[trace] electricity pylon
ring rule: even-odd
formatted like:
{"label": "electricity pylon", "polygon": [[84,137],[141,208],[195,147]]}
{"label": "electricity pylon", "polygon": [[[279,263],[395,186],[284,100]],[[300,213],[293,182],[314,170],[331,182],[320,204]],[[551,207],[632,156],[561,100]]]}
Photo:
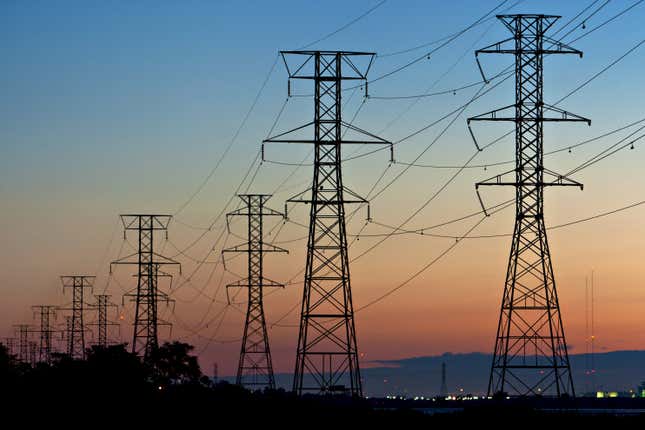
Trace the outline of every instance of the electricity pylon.
{"label": "electricity pylon", "polygon": [[111,263],[110,271],[113,265],[129,264],[138,266],[137,281],[137,287],[135,292],[125,294],[124,298],[129,296],[136,305],[132,348],[132,352],[142,356],[145,362],[158,346],[158,326],[171,324],[158,318],[158,302],[168,303],[172,301],[167,294],[159,289],[158,282],[160,277],[171,278],[171,275],[159,270],[164,265],[178,265],[181,274],[181,264],[170,258],[163,256],[156,251],[154,245],[155,232],[163,232],[167,235],[168,225],[172,217],[168,215],[137,215],[121,215],[121,219],[124,226],[124,238],[128,231],[138,231],[138,251]]}
{"label": "electricity pylon", "polygon": [[81,359],[85,359],[85,329],[83,316],[85,311],[84,296],[84,290],[88,288],[92,289],[95,278],[95,276],[79,275],[71,275],[67,276],[61,276],[61,281],[63,285],[63,289],[72,288],[72,308],[59,308],[72,311],[71,324],[68,341],[69,343],[68,353],[72,358]]}
{"label": "electricity pylon", "polygon": [[118,309],[117,305],[109,301],[110,295],[101,294],[95,296],[97,302],[88,306],[89,307],[97,310],[97,319],[95,323],[87,324],[93,326],[97,326],[98,330],[98,339],[96,345],[103,348],[107,347],[110,343],[108,333],[108,326],[119,326],[119,324],[108,319],[107,312],[110,307]]}
{"label": "electricity pylon", "polygon": [[264,254],[270,252],[289,252],[284,249],[264,242],[263,229],[263,218],[267,216],[285,216],[281,213],[265,206],[265,202],[272,196],[260,194],[244,194],[239,196],[245,204],[244,207],[227,214],[227,226],[229,217],[234,216],[247,216],[247,242],[222,251],[222,253],[237,252],[248,253],[248,274],[247,278],[228,285],[226,289],[233,287],[242,287],[248,289],[248,300],[246,317],[236,380],[236,384],[252,388],[267,387],[271,389],[275,389],[275,384],[263,303],[263,288],[268,287],[285,287],[283,285],[264,277],[263,270],[263,262]]}
{"label": "electricity pylon", "polygon": [[28,324],[19,324],[14,326],[18,333],[18,352],[17,357],[20,362],[24,363],[28,363],[30,358],[29,355],[29,341],[30,343],[29,334],[31,331],[31,326]]}
{"label": "electricity pylon", "polygon": [[47,364],[51,364],[52,344],[52,335],[55,331],[52,326],[52,322],[56,317],[56,306],[46,305],[36,305],[31,307],[33,308],[35,314],[39,319],[39,329],[33,331],[40,335],[40,340],[39,344],[38,357],[39,361]]}
{"label": "electricity pylon", "polygon": [[444,398],[448,395],[447,381],[446,372],[446,363],[442,361],[441,368],[441,381],[440,392],[440,396]]}
{"label": "electricity pylon", "polygon": [[[553,54],[576,54],[582,57],[582,52],[544,35],[557,20],[559,16],[519,14],[497,16],[512,33],[512,37],[476,51],[476,55],[483,53],[511,54],[515,56],[515,104],[467,119],[471,121],[509,121],[515,123],[516,166],[514,170],[480,182],[475,186],[501,185],[514,186],[516,191],[515,225],[504,290],[488,389],[488,395],[506,393],[516,395],[575,395],[565,337],[544,220],[543,192],[545,186],[574,186],[582,188],[582,184],[543,168],[543,122],[579,121],[590,123],[587,119],[543,103],[543,56]],[[506,175],[514,175],[513,179],[506,179]],[[545,182],[544,175],[551,179]]]}
{"label": "electricity pylon", "polygon": [[[310,204],[309,233],[299,336],[293,387],[294,392],[342,393],[362,397],[362,388],[351,291],[345,217],[345,203],[367,203],[367,201],[343,185],[341,170],[341,147],[346,144],[388,144],[392,153],[391,143],[343,121],[341,112],[342,82],[348,80],[364,85],[367,94],[366,78],[375,54],[363,52],[321,51],[282,51],[282,55],[289,77],[289,89],[291,80],[314,80],[314,120],[307,124],[269,138],[262,142],[308,143],[314,145],[314,174],[309,197],[306,190],[287,201]],[[302,135],[305,130],[313,127],[313,138]],[[346,139],[345,132],[352,133]]]}

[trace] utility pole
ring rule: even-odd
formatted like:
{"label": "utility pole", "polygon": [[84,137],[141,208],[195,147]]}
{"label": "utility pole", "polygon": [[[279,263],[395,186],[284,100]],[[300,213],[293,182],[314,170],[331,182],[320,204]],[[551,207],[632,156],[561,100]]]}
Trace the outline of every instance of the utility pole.
{"label": "utility pole", "polygon": [[[479,183],[475,186],[502,185],[515,187],[516,193],[515,225],[504,290],[488,389],[488,395],[507,393],[520,396],[550,394],[558,396],[575,395],[565,337],[544,220],[543,195],[545,186],[574,186],[582,188],[582,184],[543,168],[543,122],[548,121],[558,122],[570,121],[591,123],[587,119],[543,103],[543,56],[553,54],[576,54],[582,57],[582,52],[544,36],[557,20],[559,16],[518,14],[497,16],[512,34],[510,38],[476,51],[476,55],[483,53],[511,54],[515,56],[515,104],[467,119],[470,128],[470,121],[509,121],[515,123],[516,164],[515,169]],[[545,182],[544,175],[552,179]]]}
{"label": "utility pole", "polygon": [[46,305],[36,305],[31,307],[36,315],[39,319],[39,329],[34,331],[40,335],[38,354],[38,360],[47,364],[51,364],[52,344],[52,334],[55,333],[51,324],[56,317],[56,306]]}
{"label": "utility pole", "polygon": [[[347,80],[364,85],[367,96],[367,75],[376,54],[365,52],[319,51],[283,51],[281,54],[289,76],[289,89],[292,80],[314,80],[314,120],[308,124],[266,139],[262,143],[305,143],[314,145],[314,174],[309,196],[305,190],[287,201],[310,204],[309,232],[299,335],[293,389],[298,395],[306,392],[341,393],[362,397],[362,391],[350,280],[345,217],[345,203],[367,204],[366,200],[343,185],[341,170],[341,147],[346,144],[389,144],[391,156],[393,144],[343,121],[341,112],[342,82]],[[312,128],[313,139],[302,138],[306,128]],[[351,137],[343,139],[344,131],[351,131]]]}
{"label": "utility pole", "polygon": [[222,253],[237,252],[247,253],[248,259],[248,274],[247,278],[228,285],[227,290],[232,287],[248,289],[247,311],[236,380],[236,384],[252,388],[267,387],[275,390],[275,383],[263,304],[263,287],[285,287],[283,285],[264,277],[263,270],[263,262],[264,254],[268,252],[289,252],[286,250],[264,242],[263,231],[263,218],[267,216],[276,216],[285,217],[282,213],[266,207],[265,202],[272,196],[260,194],[244,194],[239,196],[246,206],[227,214],[227,227],[230,216],[247,216],[247,242],[222,251]]}
{"label": "utility pole", "polygon": [[14,326],[18,332],[18,360],[23,363],[29,363],[29,335],[31,328],[29,324],[19,324]]}
{"label": "utility pole", "polygon": [[107,315],[109,306],[118,309],[118,306],[110,301],[110,295],[101,294],[93,296],[96,298],[96,303],[89,305],[89,307],[97,310],[97,322],[89,324],[87,325],[98,326],[98,341],[94,344],[102,348],[106,348],[110,343],[108,335],[108,326],[119,326],[119,324],[108,319]]}
{"label": "utility pole", "polygon": [[85,309],[84,304],[84,290],[87,288],[92,289],[95,278],[95,276],[81,275],[70,275],[66,276],[61,276],[61,281],[63,285],[63,289],[72,288],[72,308],[67,308],[64,310],[72,310],[71,323],[68,340],[68,353],[73,359],[85,359],[85,329],[83,317]]}
{"label": "utility pole", "polygon": [[172,301],[169,296],[158,288],[159,277],[172,277],[159,269],[164,265],[178,265],[181,274],[181,267],[179,263],[172,259],[159,254],[154,246],[154,239],[157,232],[163,232],[167,236],[168,225],[172,217],[168,215],[148,215],[136,214],[134,215],[121,215],[125,238],[128,231],[136,231],[138,235],[138,248],[137,252],[111,263],[111,270],[113,265],[129,264],[138,266],[136,291],[125,294],[124,298],[129,297],[136,305],[132,348],[132,352],[141,356],[146,362],[151,354],[158,346],[158,326],[171,324],[158,318],[158,302],[168,303]]}

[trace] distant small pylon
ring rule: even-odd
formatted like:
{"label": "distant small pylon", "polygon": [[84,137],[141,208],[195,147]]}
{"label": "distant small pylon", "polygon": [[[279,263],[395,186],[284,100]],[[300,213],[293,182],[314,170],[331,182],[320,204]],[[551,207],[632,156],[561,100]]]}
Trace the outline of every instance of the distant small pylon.
{"label": "distant small pylon", "polygon": [[442,361],[441,370],[441,379],[440,396],[445,398],[448,394],[447,384],[446,377],[446,363]]}

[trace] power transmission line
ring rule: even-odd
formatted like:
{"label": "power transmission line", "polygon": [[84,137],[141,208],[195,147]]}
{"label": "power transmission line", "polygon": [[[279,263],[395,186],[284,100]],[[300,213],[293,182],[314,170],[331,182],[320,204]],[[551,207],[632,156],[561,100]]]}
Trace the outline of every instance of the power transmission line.
{"label": "power transmission line", "polygon": [[386,3],[387,0],[381,0],[380,2],[363,13],[346,24],[333,31],[322,37],[297,49],[299,50],[303,50],[318,43],[328,39],[342,31],[366,17],[381,6]]}
{"label": "power transmission line", "polygon": [[[610,22],[616,18],[616,17],[621,15],[631,8],[631,7],[624,11],[597,26],[596,28],[599,28],[603,26],[607,23]],[[277,320],[277,322],[281,321],[282,320],[294,310],[298,306],[296,305],[297,306],[291,309],[284,315]],[[384,242],[384,240],[380,241],[377,245],[372,247],[366,252],[365,252],[357,257],[359,258],[363,256],[368,252],[372,250],[377,246]],[[583,37],[590,33],[591,32],[587,32],[586,34],[582,36],[575,40],[578,40]],[[375,152],[377,151],[372,151]]]}

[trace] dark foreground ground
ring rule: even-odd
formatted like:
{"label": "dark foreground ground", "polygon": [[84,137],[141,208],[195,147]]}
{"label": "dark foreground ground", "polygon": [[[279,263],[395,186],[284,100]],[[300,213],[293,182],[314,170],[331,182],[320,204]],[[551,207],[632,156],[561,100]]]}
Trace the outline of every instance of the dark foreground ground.
{"label": "dark foreground ground", "polygon": [[145,364],[138,356],[127,351],[124,345],[88,349],[84,360],[75,359],[62,355],[54,356],[50,364],[38,363],[31,365],[17,359],[0,346],[0,412],[3,418],[1,428],[109,428],[195,428],[200,427],[217,428],[315,428],[338,429],[353,428],[398,429],[425,426],[464,428],[468,426],[520,429],[551,425],[561,428],[570,425],[596,427],[624,425],[645,421],[645,399],[552,399],[548,398],[465,400],[415,400],[341,397],[337,396],[297,396],[283,390],[273,390],[252,392],[225,382],[215,384],[201,373],[195,357],[189,354],[192,349],[190,345],[174,342],[159,347]]}
{"label": "dark foreground ground", "polygon": [[70,427],[84,427],[89,423],[130,428],[137,425],[146,428],[183,428],[206,424],[210,427],[314,428],[343,429],[356,426],[360,428],[416,428],[413,426],[443,426],[460,429],[469,426],[487,428],[491,425],[507,428],[535,428],[542,425],[567,426],[608,426],[627,425],[645,422],[645,402],[641,399],[582,399],[563,401],[552,399],[526,399],[467,401],[425,401],[374,399],[356,399],[337,397],[310,396],[298,397],[284,391],[250,392],[228,383],[223,383],[213,386],[174,386],[155,391],[149,390],[119,392],[115,390],[100,392],[94,389],[75,390],[73,385],[29,392],[19,389],[19,395],[4,400],[2,404],[6,413],[24,417],[30,422],[46,422],[57,428],[59,423]]}

